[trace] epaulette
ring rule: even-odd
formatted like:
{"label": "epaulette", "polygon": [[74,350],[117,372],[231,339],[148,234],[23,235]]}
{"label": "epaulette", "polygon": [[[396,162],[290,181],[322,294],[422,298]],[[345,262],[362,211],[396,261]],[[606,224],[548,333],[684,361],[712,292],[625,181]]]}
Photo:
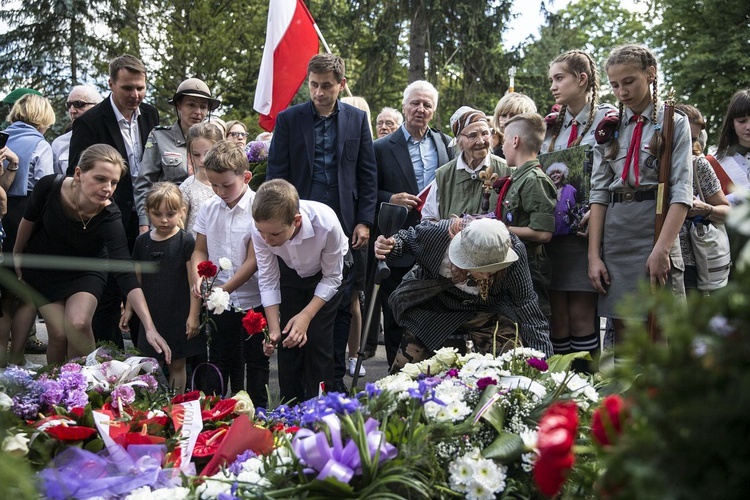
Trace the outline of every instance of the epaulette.
{"label": "epaulette", "polygon": [[604,144],[608,142],[616,132],[620,125],[619,112],[618,110],[612,110],[605,115],[596,127],[595,134],[595,139],[598,144]]}

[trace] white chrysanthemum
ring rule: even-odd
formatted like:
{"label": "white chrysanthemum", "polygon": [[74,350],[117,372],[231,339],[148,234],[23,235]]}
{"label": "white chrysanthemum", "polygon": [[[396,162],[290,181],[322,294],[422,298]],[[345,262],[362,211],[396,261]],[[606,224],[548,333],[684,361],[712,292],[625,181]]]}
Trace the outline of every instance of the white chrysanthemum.
{"label": "white chrysanthemum", "polygon": [[221,270],[227,270],[232,269],[232,263],[230,259],[226,257],[221,257],[219,260],[219,266]]}
{"label": "white chrysanthemum", "polygon": [[537,435],[537,431],[527,428],[519,433],[519,437],[520,436],[523,442],[526,449],[531,450],[536,449],[538,436]]}
{"label": "white chrysanthemum", "polygon": [[521,455],[521,463],[522,461],[521,467],[524,472],[531,473],[533,470],[537,455],[536,453],[525,453]]}
{"label": "white chrysanthemum", "polygon": [[402,372],[393,375],[389,375],[375,383],[380,389],[389,391],[397,395],[400,400],[408,399],[409,397],[408,390],[418,388],[418,382],[412,380],[410,376]]}
{"label": "white chrysanthemum", "polygon": [[437,413],[434,418],[435,421],[440,422],[448,422],[452,421],[452,416],[451,414],[446,407],[442,406]]}
{"label": "white chrysanthemum", "polygon": [[468,389],[461,383],[452,379],[446,379],[434,389],[435,397],[446,404],[456,401],[460,401],[464,399]]}
{"label": "white chrysanthemum", "polygon": [[495,498],[494,492],[478,481],[470,481],[465,490],[466,498],[472,500],[490,500]]}
{"label": "white chrysanthemum", "polygon": [[217,498],[220,494],[230,492],[232,486],[231,483],[223,481],[214,481],[208,478],[203,484],[198,487],[196,491],[198,498],[208,500]]}
{"label": "white chrysanthemum", "polygon": [[425,416],[429,419],[433,420],[437,418],[438,413],[446,407],[433,401],[429,401],[423,405],[423,409]]}
{"label": "white chrysanthemum", "polygon": [[472,461],[465,456],[463,456],[453,461],[449,464],[450,484],[451,488],[456,489],[461,485],[466,485],[471,480],[473,473]]}
{"label": "white chrysanthemum", "polygon": [[472,412],[471,408],[462,401],[455,401],[446,406],[446,410],[450,416],[450,417],[453,422],[457,422],[462,420]]}
{"label": "white chrysanthemum", "polygon": [[244,483],[250,484],[263,487],[270,487],[271,483],[257,472],[253,471],[243,471],[237,476],[237,481]]}
{"label": "white chrysanthemum", "polygon": [[230,294],[219,287],[216,287],[212,289],[211,293],[206,301],[206,307],[215,314],[221,314],[230,307]]}
{"label": "white chrysanthemum", "polygon": [[242,466],[242,470],[248,472],[252,472],[257,473],[263,470],[263,460],[258,457],[253,457],[243,462]]}
{"label": "white chrysanthemum", "polygon": [[499,466],[492,460],[482,458],[478,460],[473,477],[473,480],[480,483],[493,493],[501,491],[505,488],[505,482],[507,470],[507,467],[503,466]]}

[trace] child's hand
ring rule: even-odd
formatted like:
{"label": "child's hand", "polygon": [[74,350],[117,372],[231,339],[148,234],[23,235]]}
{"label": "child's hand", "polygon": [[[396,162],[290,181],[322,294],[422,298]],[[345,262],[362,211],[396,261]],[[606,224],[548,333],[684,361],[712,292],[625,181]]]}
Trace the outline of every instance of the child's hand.
{"label": "child's hand", "polygon": [[146,330],[146,338],[149,343],[159,354],[163,353],[164,355],[166,364],[171,364],[171,350],[169,346],[163,337],[154,329],[150,330]]}
{"label": "child's hand", "polygon": [[200,322],[200,317],[196,315],[189,315],[186,324],[186,335],[188,340],[189,340],[195,337],[199,334]]}
{"label": "child's hand", "polygon": [[295,347],[303,347],[307,341],[307,331],[311,318],[303,312],[300,313],[291,318],[282,332],[282,334],[288,334],[282,343],[283,346],[288,348]]}
{"label": "child's hand", "polygon": [[120,331],[130,333],[129,322],[132,317],[133,310],[127,307],[122,311],[120,319],[119,324]]}
{"label": "child's hand", "polygon": [[587,211],[581,220],[579,225],[580,229],[577,233],[578,236],[580,236],[588,238],[588,224],[590,216],[590,211]]}
{"label": "child's hand", "polygon": [[263,344],[263,348],[264,354],[268,357],[272,356],[274,354],[275,350],[275,343],[272,341],[267,343],[264,339]]}
{"label": "child's hand", "polygon": [[202,287],[203,279],[204,278],[200,277],[193,283],[191,290],[192,295],[196,298],[201,299],[202,299]]}
{"label": "child's hand", "polygon": [[607,293],[605,286],[609,286],[610,282],[609,275],[606,266],[600,257],[596,259],[589,259],[589,270],[588,272],[591,285],[598,293],[605,294]]}

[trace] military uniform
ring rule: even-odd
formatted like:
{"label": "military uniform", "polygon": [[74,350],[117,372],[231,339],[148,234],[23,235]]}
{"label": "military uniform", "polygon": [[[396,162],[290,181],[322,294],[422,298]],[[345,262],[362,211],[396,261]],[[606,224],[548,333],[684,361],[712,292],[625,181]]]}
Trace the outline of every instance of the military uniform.
{"label": "military uniform", "polygon": [[[657,158],[650,152],[649,143],[657,125],[652,122],[653,102],[642,113],[643,125],[637,169],[633,164],[623,180],[623,174],[629,146],[636,126],[635,113],[626,107],[618,130],[619,149],[615,159],[604,159],[610,142],[595,146],[590,202],[607,206],[602,239],[602,258],[609,274],[610,282],[606,295],[599,295],[599,315],[609,317],[623,319],[623,315],[617,308],[625,295],[636,292],[640,280],[647,278],[646,262],[654,247],[656,193],[659,171]],[[669,204],[680,203],[691,207],[693,199],[691,137],[687,117],[675,112],[674,119],[674,133],[672,143],[672,163],[669,182]],[[684,269],[677,237],[670,252],[673,271],[671,275],[670,286],[677,296],[684,294],[680,274]],[[659,103],[658,122],[663,123],[663,106]]]}
{"label": "military uniform", "polygon": [[[545,246],[551,265],[550,290],[589,292],[596,293],[588,277],[588,239],[574,234],[554,236]],[[592,148],[596,145],[595,132],[598,124],[607,113],[617,108],[609,104],[602,104],[597,107],[591,126],[586,130],[589,121],[590,103],[587,103],[575,117],[566,108],[566,114],[560,132],[556,138],[552,151],[566,150],[574,120],[577,125],[577,132],[582,141],[578,145],[588,145]],[[549,127],[541,150],[543,154],[549,151],[553,133],[553,127]],[[578,202],[584,201],[578,198]]]}
{"label": "military uniform", "polygon": [[[537,231],[554,232],[555,226],[554,211],[556,203],[556,187],[541,169],[538,160],[533,160],[525,163],[515,169],[511,177],[511,186],[501,203],[502,209],[501,219],[507,226],[528,227]],[[549,285],[551,270],[551,266],[543,245],[533,242],[524,241],[526,247],[531,275],[535,290],[539,298],[540,308],[545,316],[550,317],[551,309],[547,290]]]}
{"label": "military uniform", "polygon": [[189,176],[186,141],[178,120],[171,126],[157,126],[151,132],[146,143],[139,173],[134,183],[134,196],[139,218],[139,226],[151,225],[145,209],[146,195],[153,184],[160,181],[170,181],[179,185]]}

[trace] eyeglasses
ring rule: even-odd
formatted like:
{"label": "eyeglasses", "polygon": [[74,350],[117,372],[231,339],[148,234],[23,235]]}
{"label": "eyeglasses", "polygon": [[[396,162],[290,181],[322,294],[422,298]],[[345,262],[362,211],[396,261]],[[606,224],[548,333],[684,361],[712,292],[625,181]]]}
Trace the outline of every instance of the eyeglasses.
{"label": "eyeglasses", "polygon": [[469,134],[461,134],[469,140],[475,142],[481,137],[482,139],[487,140],[491,137],[493,131],[492,129],[488,129],[480,132],[478,131],[472,132]]}
{"label": "eyeglasses", "polygon": [[382,121],[377,121],[376,124],[378,127],[383,126],[392,127],[396,126],[396,123],[390,120],[384,121],[380,120]]}
{"label": "eyeglasses", "polygon": [[70,101],[66,102],[66,107],[69,108],[72,106],[76,109],[81,109],[87,106],[96,104],[96,103],[77,100],[75,101]]}
{"label": "eyeglasses", "polygon": [[228,136],[229,135],[235,138],[242,138],[242,139],[246,138],[249,134],[246,132],[238,132],[234,131],[236,132],[229,132]]}

